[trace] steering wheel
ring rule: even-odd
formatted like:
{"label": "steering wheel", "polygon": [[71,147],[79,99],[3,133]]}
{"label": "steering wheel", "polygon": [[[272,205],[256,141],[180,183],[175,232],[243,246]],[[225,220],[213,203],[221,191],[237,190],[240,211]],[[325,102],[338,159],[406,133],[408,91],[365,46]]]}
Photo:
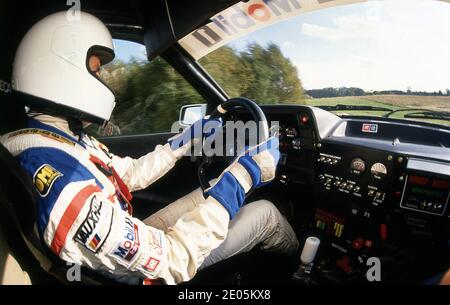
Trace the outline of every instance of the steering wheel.
{"label": "steering wheel", "polygon": [[[253,101],[247,98],[241,97],[232,98],[224,102],[211,112],[210,118],[223,118],[224,116],[236,110],[244,108],[250,115],[257,125],[257,144],[261,143],[269,138],[269,126],[265,115],[261,108]],[[229,166],[237,156],[237,151],[235,150],[233,156],[215,156],[217,155],[207,156],[203,155],[202,159],[198,168],[198,178],[201,187],[204,192],[210,186],[207,178],[206,177],[206,171],[213,163],[217,163],[219,161],[225,161]],[[235,140],[234,146],[236,147],[236,137],[233,137]],[[203,147],[203,153],[205,150],[205,141]],[[227,123],[223,120],[223,125]]]}

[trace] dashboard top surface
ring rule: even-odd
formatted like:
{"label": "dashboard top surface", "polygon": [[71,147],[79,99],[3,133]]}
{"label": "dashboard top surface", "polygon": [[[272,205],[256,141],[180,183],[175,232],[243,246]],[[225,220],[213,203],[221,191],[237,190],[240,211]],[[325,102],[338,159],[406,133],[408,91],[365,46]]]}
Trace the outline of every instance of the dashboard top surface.
{"label": "dashboard top surface", "polygon": [[[280,114],[293,115],[297,116],[302,112],[306,112],[310,114],[314,121],[308,126],[317,133],[318,137],[322,143],[329,143],[344,144],[352,146],[358,146],[400,154],[450,162],[450,128],[443,126],[405,120],[389,119],[378,117],[339,117],[331,113],[315,107],[299,105],[264,105],[262,107],[269,121],[274,114],[278,119]],[[298,119],[299,128],[305,128],[305,126],[301,126]]]}

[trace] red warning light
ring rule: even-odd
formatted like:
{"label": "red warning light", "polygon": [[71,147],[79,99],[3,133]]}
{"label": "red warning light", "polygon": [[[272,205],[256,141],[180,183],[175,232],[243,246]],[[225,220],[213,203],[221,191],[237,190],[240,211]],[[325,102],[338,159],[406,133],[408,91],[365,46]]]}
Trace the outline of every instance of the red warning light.
{"label": "red warning light", "polygon": [[309,116],[305,114],[301,114],[300,117],[300,121],[302,125],[307,125],[309,121]]}

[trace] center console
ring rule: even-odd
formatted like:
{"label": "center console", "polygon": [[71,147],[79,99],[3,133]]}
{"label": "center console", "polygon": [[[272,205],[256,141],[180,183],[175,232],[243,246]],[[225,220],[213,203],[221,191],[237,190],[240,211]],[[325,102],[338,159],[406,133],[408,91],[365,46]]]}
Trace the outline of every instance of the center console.
{"label": "center console", "polygon": [[406,160],[398,158],[391,154],[381,151],[376,152],[359,147],[350,147],[339,144],[324,143],[319,147],[316,157],[316,181],[314,185],[314,192],[317,199],[317,207],[315,215],[315,228],[321,236],[329,240],[329,244],[340,253],[345,255],[354,256],[361,261],[367,256],[374,252],[382,240],[387,238],[386,224],[383,218],[385,211],[395,199],[396,194],[393,189],[394,180],[398,178],[399,169]]}
{"label": "center console", "polygon": [[[389,243],[403,246],[412,250],[439,245],[445,249],[448,237],[449,202],[450,192],[450,164],[443,162],[419,158],[393,152],[372,149],[340,143],[322,141],[317,150],[315,161],[315,174],[314,195],[317,200],[314,223],[315,235],[324,240],[324,245],[329,245],[331,253],[327,251],[327,258],[333,260],[342,273],[349,275],[358,270],[367,270],[366,260],[371,257],[384,257],[389,254],[388,247]],[[430,242],[425,245],[422,241]]]}

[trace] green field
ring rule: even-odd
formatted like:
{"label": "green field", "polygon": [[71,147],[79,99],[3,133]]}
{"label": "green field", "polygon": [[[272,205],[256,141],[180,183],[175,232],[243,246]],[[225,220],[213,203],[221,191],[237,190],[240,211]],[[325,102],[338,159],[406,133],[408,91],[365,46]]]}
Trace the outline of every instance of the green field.
{"label": "green field", "polygon": [[[450,111],[450,97],[446,96],[424,96],[402,95],[371,95],[367,96],[356,96],[344,97],[322,98],[313,98],[305,100],[307,105],[314,106],[337,105],[337,104],[348,105],[362,105],[382,107],[391,109],[412,108],[419,108],[446,111]],[[383,111],[345,111],[341,110],[333,112],[339,115],[360,115],[381,116],[387,112]],[[428,122],[449,125],[450,127],[450,121],[440,120],[433,120],[427,119]],[[407,112],[393,114],[392,118],[402,118]]]}

